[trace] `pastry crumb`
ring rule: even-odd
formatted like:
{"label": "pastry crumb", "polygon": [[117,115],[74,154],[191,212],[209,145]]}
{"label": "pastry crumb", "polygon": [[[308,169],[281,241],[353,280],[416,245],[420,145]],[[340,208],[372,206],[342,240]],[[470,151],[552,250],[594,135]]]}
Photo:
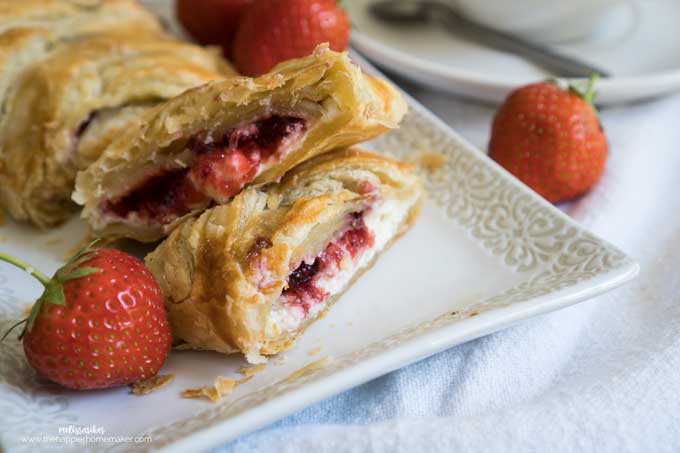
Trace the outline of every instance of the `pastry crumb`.
{"label": "pastry crumb", "polygon": [[131,388],[130,393],[137,395],[142,395],[150,393],[166,385],[174,379],[175,375],[173,374],[162,375],[158,374],[149,378],[130,384],[129,387]]}
{"label": "pastry crumb", "polygon": [[62,240],[62,238],[57,237],[47,240],[45,243],[46,246],[51,246],[60,244]]}
{"label": "pastry crumb", "polygon": [[429,172],[433,172],[443,167],[447,161],[447,157],[443,154],[439,152],[423,150],[410,155],[407,159],[408,162],[416,165]]}
{"label": "pastry crumb", "polygon": [[32,310],[34,304],[27,304],[23,309],[22,313],[24,318],[27,318],[30,314]]}
{"label": "pastry crumb", "polygon": [[332,358],[330,357],[324,357],[312,362],[301,368],[291,373],[284,381],[293,381],[298,379],[315,371],[322,369],[331,362]]}
{"label": "pastry crumb", "polygon": [[233,392],[237,385],[237,381],[235,379],[222,376],[218,376],[214,381],[213,385],[199,388],[193,388],[182,391],[181,396],[184,398],[192,398],[196,399],[201,398],[207,398],[212,402],[217,402],[224,396],[228,395]]}
{"label": "pastry crumb", "polygon": [[244,384],[253,378],[253,375],[250,375],[236,381],[236,386],[238,386]]}
{"label": "pastry crumb", "polygon": [[266,368],[266,364],[257,364],[259,365],[249,366],[245,366],[238,370],[238,373],[248,378],[262,371]]}
{"label": "pastry crumb", "polygon": [[319,354],[321,351],[321,347],[317,347],[308,351],[308,355],[311,356],[313,356]]}

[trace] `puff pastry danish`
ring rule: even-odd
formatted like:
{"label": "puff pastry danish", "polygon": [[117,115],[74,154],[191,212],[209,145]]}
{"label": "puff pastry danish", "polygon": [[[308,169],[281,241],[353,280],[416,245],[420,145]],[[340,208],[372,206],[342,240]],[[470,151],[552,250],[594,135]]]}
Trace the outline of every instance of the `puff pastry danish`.
{"label": "puff pastry danish", "polygon": [[321,44],[311,56],[282,63],[269,73],[257,78],[235,77],[193,89],[144,114],[141,123],[113,142],[96,162],[78,175],[73,200],[85,206],[83,213],[95,233],[101,236],[133,238],[142,241],[153,241],[165,236],[184,218],[203,211],[210,205],[225,203],[246,185],[276,181],[293,166],[321,153],[370,139],[397,125],[406,111],[406,105],[398,91],[386,82],[364,75],[345,53],[338,53]]}
{"label": "puff pastry danish", "polygon": [[151,106],[175,96],[188,89],[234,73],[215,51],[181,42],[164,33],[156,19],[133,0],[0,0],[0,188],[0,205],[17,219],[32,222],[43,227],[54,225],[65,219],[76,208],[70,198],[77,170],[87,167],[117,134],[116,130]]}
{"label": "puff pastry danish", "polygon": [[349,149],[323,154],[291,170],[280,183],[247,188],[227,204],[212,208],[197,218],[187,219],[145,259],[161,286],[174,335],[191,347],[228,353],[241,351],[251,363],[263,361],[265,356],[277,353],[291,346],[297,336],[326,310],[353,281],[372,264],[377,255],[408,229],[418,214],[423,191],[420,180],[406,165],[369,152]]}

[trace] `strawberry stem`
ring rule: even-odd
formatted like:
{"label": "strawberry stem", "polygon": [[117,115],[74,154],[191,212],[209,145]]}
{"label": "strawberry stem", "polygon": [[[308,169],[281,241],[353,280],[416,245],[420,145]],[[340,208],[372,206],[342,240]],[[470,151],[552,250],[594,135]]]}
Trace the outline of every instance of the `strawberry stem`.
{"label": "strawberry stem", "polygon": [[[25,271],[35,278],[42,284],[46,291],[54,285],[53,281],[47,276],[27,263],[10,255],[0,252],[0,261],[3,261],[13,265]],[[34,305],[30,316],[16,323],[9,328],[0,339],[2,341],[17,327],[34,319],[41,304],[39,299]],[[21,340],[26,330],[26,326],[19,337]]]}
{"label": "strawberry stem", "polygon": [[588,104],[592,105],[595,93],[595,86],[600,77],[599,73],[593,73],[589,79],[589,81],[585,93],[583,94],[583,98]]}
{"label": "strawberry stem", "polygon": [[67,281],[80,278],[100,271],[99,268],[84,266],[81,265],[90,258],[93,247],[97,241],[94,241],[89,244],[77,252],[66,264],[56,271],[54,277],[50,278],[24,261],[4,253],[0,252],[0,260],[13,265],[25,271],[38,280],[44,286],[44,291],[34,304],[28,317],[12,326],[2,337],[0,341],[4,340],[11,331],[18,326],[26,322],[26,324],[18,339],[22,339],[26,332],[31,330],[44,302],[56,305],[65,305],[64,285]]}
{"label": "strawberry stem", "polygon": [[4,253],[0,252],[0,261],[3,261],[13,265],[25,271],[31,275],[35,278],[40,281],[43,286],[50,284],[51,279],[47,276],[27,263],[17,258],[11,256]]}

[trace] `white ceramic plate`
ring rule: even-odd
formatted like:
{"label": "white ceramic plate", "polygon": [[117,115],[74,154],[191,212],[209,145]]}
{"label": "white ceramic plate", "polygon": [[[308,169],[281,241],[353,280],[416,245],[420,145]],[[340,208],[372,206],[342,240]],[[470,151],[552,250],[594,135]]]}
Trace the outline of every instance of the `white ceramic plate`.
{"label": "white ceramic plate", "polygon": [[[177,377],[169,386],[147,396],[132,396],[125,388],[90,392],[68,391],[38,378],[26,363],[20,343],[9,337],[0,347],[0,450],[21,452],[70,447],[59,442],[71,441],[79,450],[116,451],[159,449],[182,452],[206,449],[253,430],[311,404],[437,352],[494,331],[532,316],[567,306],[614,288],[637,275],[638,265],[625,254],[574,224],[568,217],[538,197],[459,136],[414,100],[407,97],[411,108],[400,129],[371,142],[368,146],[402,158],[423,151],[437,151],[446,156],[446,165],[434,173],[424,173],[429,198],[415,228],[399,241],[349,290],[325,318],[313,325],[290,351],[270,362],[266,369],[217,404],[179,398],[180,390],[210,384],[217,375],[239,377],[235,372],[246,363],[239,357],[206,352],[173,352],[161,373],[174,373]],[[18,255],[49,273],[61,264],[66,253],[83,240],[86,227],[75,218],[62,228],[44,233],[10,223],[0,228],[0,250]],[[22,316],[22,310],[39,295],[40,287],[15,268],[0,264],[0,333]],[[87,436],[59,431],[92,426],[102,431],[88,436],[106,438],[129,436],[124,442],[80,444]],[[306,373],[295,372],[315,361]]]}
{"label": "white ceramic plate", "polygon": [[[170,386],[144,397],[131,396],[125,388],[92,392],[67,391],[37,378],[25,361],[19,341],[8,339],[0,348],[0,436],[2,447],[10,451],[34,451],[37,446],[25,440],[33,436],[59,436],[59,427],[95,425],[104,429],[106,436],[150,436],[152,443],[140,445],[125,443],[107,446],[113,450],[166,447],[170,451],[195,451],[221,443],[332,395],[447,348],[494,331],[531,316],[561,308],[602,293],[636,276],[638,265],[620,251],[584,230],[513,178],[410,98],[411,110],[401,128],[371,143],[370,147],[403,157],[422,150],[441,152],[448,160],[443,168],[425,175],[429,198],[419,221],[338,303],[325,318],[313,325],[292,349],[218,404],[179,398],[180,390],[208,384],[218,375],[239,377],[234,371],[245,364],[240,357],[204,352],[173,352],[162,372],[177,374]],[[50,273],[59,265],[65,253],[83,238],[84,226],[76,218],[64,227],[44,234],[9,223],[0,229],[2,250],[22,257]],[[39,288],[19,271],[2,264],[0,272],[0,331],[21,316],[22,309],[39,295]],[[291,373],[322,358],[324,365],[291,379]],[[91,450],[104,448],[102,444],[89,444]],[[320,346],[319,355],[309,353]]]}
{"label": "white ceramic plate", "polygon": [[[457,37],[438,27],[425,25],[408,28],[387,26],[367,14],[366,6],[373,0],[353,0],[345,2],[355,27],[352,37],[353,46],[381,66],[410,79],[444,90],[469,97],[499,103],[511,89],[524,84],[547,78],[549,74],[519,57],[493,50]],[[556,46],[561,50],[596,64],[610,71],[615,77],[599,81],[597,103],[610,104],[636,100],[660,95],[680,89],[680,33],[677,25],[680,21],[680,3],[675,0],[631,0],[612,16],[606,28],[589,40]]]}

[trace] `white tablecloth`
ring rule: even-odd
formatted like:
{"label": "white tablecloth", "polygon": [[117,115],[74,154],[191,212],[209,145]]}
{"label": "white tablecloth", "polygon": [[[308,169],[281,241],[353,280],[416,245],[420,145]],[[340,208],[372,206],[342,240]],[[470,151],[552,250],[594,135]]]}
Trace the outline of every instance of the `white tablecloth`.
{"label": "white tablecloth", "polygon": [[[318,404],[266,428],[225,445],[218,451],[231,452],[269,451],[288,452],[499,451],[573,452],[680,451],[680,94],[670,98],[609,109],[600,115],[610,140],[610,155],[605,175],[589,195],[563,209],[585,226],[628,252],[640,262],[642,269],[638,280],[598,298],[454,348]],[[485,150],[494,109],[405,84],[405,88],[473,143]]]}

